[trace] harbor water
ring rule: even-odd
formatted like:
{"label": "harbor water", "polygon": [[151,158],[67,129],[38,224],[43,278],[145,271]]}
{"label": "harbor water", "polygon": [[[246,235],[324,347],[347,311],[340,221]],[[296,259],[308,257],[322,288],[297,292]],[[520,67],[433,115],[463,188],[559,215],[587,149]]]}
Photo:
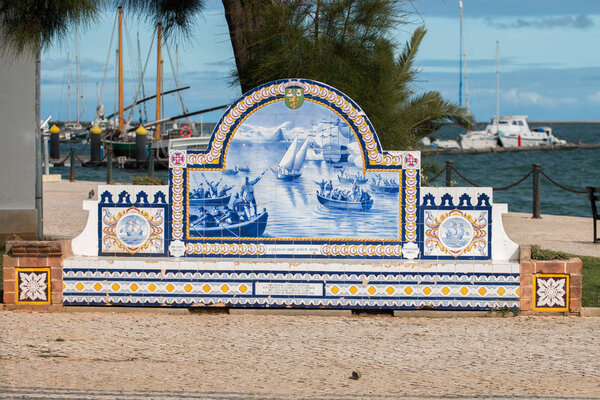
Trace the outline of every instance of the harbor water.
{"label": "harbor water", "polygon": [[[558,151],[539,151],[508,153],[462,154],[427,156],[423,162],[443,168],[446,160],[453,160],[455,168],[472,181],[482,186],[504,187],[520,179],[532,169],[532,164],[539,163],[546,174],[562,185],[582,191],[587,186],[600,186],[600,149],[573,149]],[[591,208],[586,194],[577,194],[562,190],[549,182],[542,175],[541,180],[541,214],[549,214],[591,217]],[[600,124],[588,123],[530,123],[530,127],[551,126],[556,137],[572,142],[591,143],[600,142]],[[528,213],[532,213],[532,179],[530,177],[519,185],[508,190],[494,192],[494,202],[508,203],[510,211]],[[78,162],[75,173],[76,180],[82,180],[106,182],[106,167],[81,167]],[[117,168],[113,166],[113,181],[121,183],[132,183],[133,176],[146,175],[147,171],[128,171]],[[74,146],[78,155],[90,156],[90,144],[77,144],[61,143],[61,154],[65,156],[69,153],[71,146]],[[446,127],[434,134],[434,138],[447,139],[456,139],[462,130],[456,127]],[[61,174],[63,179],[69,179],[69,167],[51,167],[50,174]],[[157,169],[155,175],[168,184],[168,171]],[[452,174],[457,186],[471,186],[454,174]],[[432,185],[445,186],[444,173]]]}
{"label": "harbor water", "polygon": [[[492,153],[478,154],[460,154],[428,156],[426,160],[443,168],[447,159],[454,161],[454,167],[470,180],[482,186],[489,186],[498,188],[507,186],[517,181],[530,171],[534,163],[541,164],[542,171],[561,185],[578,190],[584,190],[586,186],[600,187],[600,149],[574,149],[570,150]],[[541,186],[540,193],[542,214],[565,215],[591,217],[591,206],[586,194],[577,194],[565,191],[552,184],[544,177],[540,176]],[[600,142],[600,124],[588,123],[530,123],[530,127],[551,126],[555,136],[568,142],[595,143]],[[532,213],[532,178],[528,177],[524,182],[508,190],[494,191],[494,202],[508,203],[510,211]],[[456,139],[463,130],[456,127],[446,127],[434,134],[435,139]],[[459,186],[471,186],[453,173],[453,178]],[[445,186],[445,173],[432,184],[441,186]]]}

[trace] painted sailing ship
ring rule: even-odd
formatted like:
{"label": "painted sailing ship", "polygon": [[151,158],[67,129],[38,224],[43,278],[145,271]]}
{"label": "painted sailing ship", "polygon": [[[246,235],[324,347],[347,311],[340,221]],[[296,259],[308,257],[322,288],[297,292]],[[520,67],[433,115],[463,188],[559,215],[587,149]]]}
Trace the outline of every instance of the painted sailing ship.
{"label": "painted sailing ship", "polygon": [[272,168],[278,179],[283,179],[288,180],[300,177],[302,173],[303,166],[306,156],[309,143],[311,139],[310,137],[305,140],[302,145],[298,149],[298,137],[296,137],[278,164],[276,168]]}

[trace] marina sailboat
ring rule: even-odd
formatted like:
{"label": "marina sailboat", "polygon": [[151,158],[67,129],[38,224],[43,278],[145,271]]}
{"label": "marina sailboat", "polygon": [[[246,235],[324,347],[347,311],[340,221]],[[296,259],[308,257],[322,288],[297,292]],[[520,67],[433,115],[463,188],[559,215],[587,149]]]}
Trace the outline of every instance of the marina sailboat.
{"label": "marina sailboat", "polygon": [[285,179],[287,180],[296,178],[301,176],[304,162],[305,161],[308,147],[311,140],[310,135],[298,149],[298,138],[297,135],[278,164],[276,169],[272,168],[278,179]]}

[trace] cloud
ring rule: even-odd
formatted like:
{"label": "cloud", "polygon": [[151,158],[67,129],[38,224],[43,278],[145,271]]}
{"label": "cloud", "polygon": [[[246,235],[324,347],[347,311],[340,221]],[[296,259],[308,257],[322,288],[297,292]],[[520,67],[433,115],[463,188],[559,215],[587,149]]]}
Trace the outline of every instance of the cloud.
{"label": "cloud", "polygon": [[595,26],[594,21],[587,15],[574,15],[568,16],[559,16],[536,19],[532,19],[518,18],[514,21],[510,22],[504,22],[504,20],[494,20],[490,18],[486,18],[487,23],[498,29],[530,28],[545,29],[562,28],[587,29]]}
{"label": "cloud", "polygon": [[593,103],[600,103],[600,91],[597,91],[597,92],[588,96],[588,101],[592,102]]}
{"label": "cloud", "polygon": [[[416,60],[416,64],[420,67],[449,67],[458,68],[460,62],[458,58],[454,59],[426,59]],[[494,58],[492,59],[468,59],[467,62],[469,67],[496,67],[496,59]],[[514,64],[515,60],[510,57],[505,57],[501,60],[503,64]]]}
{"label": "cloud", "polygon": [[518,91],[517,89],[513,88],[501,94],[502,99],[514,105],[535,105],[543,107],[556,107],[560,105],[577,103],[577,99],[570,97],[559,97],[545,96],[539,93],[532,91]]}
{"label": "cloud", "polygon": [[[465,18],[483,18],[492,16],[505,17],[511,16],[516,17],[520,17],[526,15],[531,17],[540,16],[585,15],[596,15],[600,14],[600,2],[596,0],[580,0],[576,1],[554,0],[502,0],[501,2],[497,0],[473,0],[465,1]],[[437,16],[453,18],[458,18],[459,12],[458,1],[439,0],[435,1],[427,0],[412,0],[420,14],[426,17]],[[406,8],[411,11],[410,5]]]}

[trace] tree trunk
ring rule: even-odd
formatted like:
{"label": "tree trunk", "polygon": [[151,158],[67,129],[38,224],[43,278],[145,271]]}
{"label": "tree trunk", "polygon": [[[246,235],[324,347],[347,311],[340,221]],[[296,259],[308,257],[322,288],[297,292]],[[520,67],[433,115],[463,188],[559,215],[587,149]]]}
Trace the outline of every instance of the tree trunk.
{"label": "tree trunk", "polygon": [[258,45],[254,39],[253,32],[262,23],[259,11],[261,1],[253,0],[222,0],[228,25],[233,50],[237,69],[239,81],[243,94],[253,88],[252,84],[249,81],[248,72],[252,65],[254,59],[259,52],[257,50]]}

